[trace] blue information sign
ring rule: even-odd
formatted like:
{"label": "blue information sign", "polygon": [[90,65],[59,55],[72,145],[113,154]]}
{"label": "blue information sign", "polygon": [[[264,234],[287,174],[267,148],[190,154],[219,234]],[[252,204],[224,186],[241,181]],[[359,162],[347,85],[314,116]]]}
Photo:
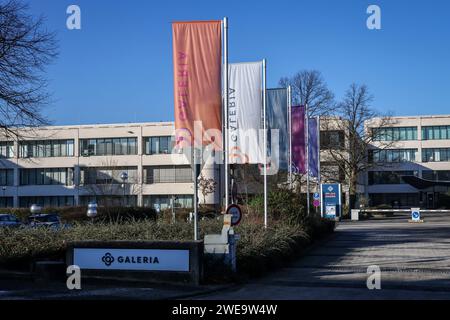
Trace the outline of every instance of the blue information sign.
{"label": "blue information sign", "polygon": [[321,213],[323,218],[328,218],[333,219],[341,216],[341,184],[321,184],[322,208]]}

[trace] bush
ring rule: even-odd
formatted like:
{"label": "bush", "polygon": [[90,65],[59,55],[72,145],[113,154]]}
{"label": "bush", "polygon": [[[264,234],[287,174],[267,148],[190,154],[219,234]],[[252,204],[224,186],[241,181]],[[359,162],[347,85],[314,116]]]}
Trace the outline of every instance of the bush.
{"label": "bush", "polygon": [[[282,220],[290,223],[299,224],[304,224],[306,220],[306,200],[299,194],[287,189],[277,188],[272,188],[268,196],[268,213],[273,220]],[[264,199],[262,195],[260,195],[253,198],[248,205],[252,214],[262,214],[264,210]]]}

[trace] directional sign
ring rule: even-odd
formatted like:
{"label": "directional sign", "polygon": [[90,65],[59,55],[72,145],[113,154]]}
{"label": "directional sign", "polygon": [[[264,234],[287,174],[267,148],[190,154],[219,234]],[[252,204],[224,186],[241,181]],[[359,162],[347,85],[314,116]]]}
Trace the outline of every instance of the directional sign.
{"label": "directional sign", "polygon": [[230,214],[232,216],[231,219],[231,225],[234,226],[238,225],[240,222],[242,218],[242,214],[241,210],[239,206],[235,204],[230,204],[226,211],[226,214]]}
{"label": "directional sign", "polygon": [[420,222],[421,215],[420,214],[420,208],[411,208],[411,218],[413,222]]}

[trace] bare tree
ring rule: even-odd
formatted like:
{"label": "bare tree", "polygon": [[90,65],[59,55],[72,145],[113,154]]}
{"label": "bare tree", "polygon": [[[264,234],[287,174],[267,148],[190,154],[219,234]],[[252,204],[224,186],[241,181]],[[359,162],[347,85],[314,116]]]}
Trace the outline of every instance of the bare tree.
{"label": "bare tree", "polygon": [[308,105],[309,113],[310,116],[321,116],[329,114],[333,111],[335,103],[334,102],[334,94],[329,90],[325,81],[321,73],[316,70],[304,70],[297,72],[292,78],[285,77],[280,79],[279,84],[284,87],[291,86],[293,103],[301,105]]}
{"label": "bare tree", "polygon": [[375,164],[370,158],[370,154],[369,150],[372,149],[375,141],[378,149],[387,149],[395,142],[391,141],[380,141],[380,131],[376,130],[368,131],[365,125],[368,121],[373,121],[374,118],[380,119],[376,127],[387,127],[393,124],[391,116],[381,114],[371,106],[373,99],[366,85],[362,85],[352,84],[345,94],[342,102],[337,105],[336,111],[337,117],[327,119],[327,121],[322,121],[322,125],[327,126],[324,128],[327,132],[334,131],[339,132],[344,138],[344,143],[331,140],[321,142],[330,145],[324,145],[333,163],[337,165],[343,171],[349,190],[349,207],[354,209],[359,182],[358,178],[369,168],[373,166],[379,166],[379,163]]}
{"label": "bare tree", "polygon": [[204,204],[206,204],[206,197],[208,194],[212,194],[215,192],[217,183],[213,178],[207,178],[201,174],[198,180],[198,186],[203,196],[204,200]]}
{"label": "bare tree", "polygon": [[36,19],[27,14],[28,6],[17,0],[9,0],[0,4],[0,128],[6,136],[12,135],[17,136],[18,132],[15,128],[34,127],[49,123],[42,113],[42,107],[49,102],[49,94],[47,90],[47,82],[43,75],[47,65],[52,62],[57,55],[57,48],[55,34],[46,30],[44,26],[44,19],[40,17]]}

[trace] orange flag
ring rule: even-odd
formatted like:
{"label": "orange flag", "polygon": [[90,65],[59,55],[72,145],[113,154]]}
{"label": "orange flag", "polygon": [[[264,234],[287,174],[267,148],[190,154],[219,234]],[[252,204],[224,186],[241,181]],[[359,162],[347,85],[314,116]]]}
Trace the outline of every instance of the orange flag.
{"label": "orange flag", "polygon": [[182,144],[199,146],[211,144],[217,149],[221,149],[222,145],[221,77],[221,50],[221,21],[194,21],[192,22],[176,22],[172,24],[173,38],[174,89],[175,111],[175,124],[177,145]]}

